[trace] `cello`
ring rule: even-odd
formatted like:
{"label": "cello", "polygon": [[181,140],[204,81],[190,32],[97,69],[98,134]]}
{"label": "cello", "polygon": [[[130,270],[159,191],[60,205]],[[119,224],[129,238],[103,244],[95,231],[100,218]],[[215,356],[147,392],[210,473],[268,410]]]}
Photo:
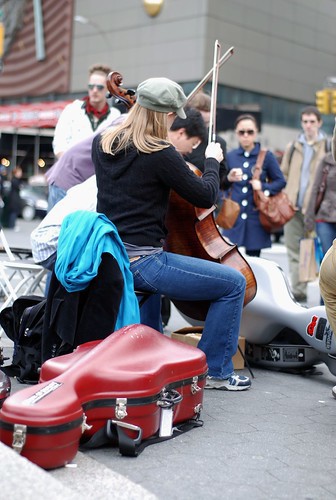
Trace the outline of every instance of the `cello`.
{"label": "cello", "polygon": [[[214,212],[217,206],[206,209],[195,207],[171,190],[167,214],[165,223],[168,230],[168,234],[165,243],[165,250],[171,252],[209,260],[230,266],[241,272],[246,280],[246,290],[244,300],[244,306],[252,301],[256,294],[257,288],[256,280],[252,270],[248,263],[239,251],[236,245],[226,240],[221,234],[215,222]],[[193,302],[172,300],[177,309],[190,318],[200,321],[204,321],[211,302],[201,301]],[[220,46],[216,40],[214,55],[214,62],[212,71],[213,79],[213,86],[211,102],[209,134],[209,142],[215,140],[215,118],[218,72],[220,64],[219,52]],[[189,168],[193,170],[195,174],[201,176],[201,172],[195,167],[188,163]],[[188,101],[197,93],[193,91],[188,97]],[[234,49],[230,49],[224,56],[232,54]],[[202,87],[198,84],[197,91]]]}
{"label": "cello", "polygon": [[[166,225],[168,233],[164,249],[169,252],[181,254],[213,261],[230,266],[241,272],[246,280],[246,289],[244,301],[244,305],[248,304],[255,296],[257,287],[253,272],[248,263],[240,253],[236,245],[226,241],[219,231],[214,218],[215,205],[209,209],[197,208],[179,196],[175,192],[171,191],[166,220]],[[113,71],[107,77],[107,86],[109,93],[121,101],[130,109],[136,101],[135,91],[121,88],[123,80],[120,73]],[[179,310],[187,316],[195,320],[204,321],[210,304],[207,300],[194,302],[171,300]],[[210,70],[200,83],[188,96],[188,101],[203,87],[214,71]],[[216,63],[217,70],[233,53],[233,48],[230,48]],[[201,176],[201,173],[194,165],[188,164],[195,174]],[[211,131],[211,136],[214,136],[214,124]],[[215,102],[211,108],[215,109]]]}

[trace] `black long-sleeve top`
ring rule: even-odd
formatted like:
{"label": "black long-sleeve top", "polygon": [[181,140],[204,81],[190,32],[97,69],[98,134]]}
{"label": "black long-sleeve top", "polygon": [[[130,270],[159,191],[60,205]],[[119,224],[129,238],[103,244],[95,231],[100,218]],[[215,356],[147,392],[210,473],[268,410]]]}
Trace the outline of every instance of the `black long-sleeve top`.
{"label": "black long-sleeve top", "polygon": [[[197,148],[187,155],[184,156],[185,160],[189,162],[198,168],[202,173],[204,170],[205,152],[209,141],[204,140],[199,144]],[[220,136],[216,136],[216,142],[220,142],[219,143],[223,151],[223,159],[220,165],[219,173],[220,179],[220,188],[224,190],[230,188],[231,184],[227,179],[228,169],[226,161],[226,154],[227,150],[226,145],[226,141]]]}
{"label": "black long-sleeve top", "polygon": [[191,171],[179,153],[171,146],[160,151],[149,154],[140,153],[134,148],[130,148],[127,153],[123,152],[114,156],[103,152],[100,145],[101,136],[97,135],[93,140],[92,153],[92,159],[95,166],[98,191],[97,202],[97,212],[105,214],[116,226],[122,241],[138,246],[145,246],[162,247],[167,233],[165,225],[165,217],[169,200],[169,193],[171,189],[196,207],[209,208],[217,201],[219,186],[219,163],[211,157],[205,161],[204,175],[200,178]]}

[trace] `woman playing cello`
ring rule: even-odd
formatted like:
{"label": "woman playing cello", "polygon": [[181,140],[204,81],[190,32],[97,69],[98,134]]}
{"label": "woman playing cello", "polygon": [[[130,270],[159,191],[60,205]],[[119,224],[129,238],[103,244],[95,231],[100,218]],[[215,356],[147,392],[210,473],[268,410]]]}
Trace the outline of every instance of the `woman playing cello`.
{"label": "woman playing cello", "polygon": [[222,152],[219,144],[211,143],[207,146],[204,173],[202,177],[195,176],[183,159],[167,139],[168,131],[176,115],[186,117],[183,108],[187,100],[180,86],[167,78],[152,78],[141,83],[137,89],[137,101],[122,125],[95,137],[91,154],[96,170],[98,193],[97,211],[106,214],[116,226],[128,253],[136,289],[162,294],[171,299],[196,301],[209,300],[210,304],[199,348],[205,352],[209,369],[206,387],[210,389],[218,389],[235,391],[248,389],[251,385],[250,378],[234,374],[232,358],[237,349],[239,328],[246,284],[244,276],[238,271],[225,265],[192,257],[174,254],[163,250],[166,229],[164,223],[171,189],[197,207],[210,208],[217,199],[219,187],[219,163],[222,159]]}

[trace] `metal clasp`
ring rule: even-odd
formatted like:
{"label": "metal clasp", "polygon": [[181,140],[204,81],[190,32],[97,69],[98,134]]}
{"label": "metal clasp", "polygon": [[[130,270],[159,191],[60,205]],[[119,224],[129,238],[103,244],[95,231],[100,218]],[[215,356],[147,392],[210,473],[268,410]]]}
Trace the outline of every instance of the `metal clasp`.
{"label": "metal clasp", "polygon": [[14,424],[13,437],[12,447],[16,452],[20,454],[24,446],[26,441],[27,431],[27,426],[22,424]]}
{"label": "metal clasp", "polygon": [[204,406],[200,403],[194,407],[194,412],[197,416],[197,418],[199,418],[201,413],[201,411],[203,407]]}
{"label": "metal clasp", "polygon": [[116,403],[115,414],[116,418],[120,420],[124,418],[128,415],[126,406],[127,404],[127,398],[118,398],[116,399]]}
{"label": "metal clasp", "polygon": [[195,394],[201,390],[201,387],[198,386],[198,376],[194,376],[192,380],[191,387],[191,393],[194,394]]}
{"label": "metal clasp", "polygon": [[82,433],[84,433],[86,431],[91,429],[92,427],[92,425],[89,425],[87,422],[87,417],[84,412],[83,416],[83,420],[81,428],[82,429]]}

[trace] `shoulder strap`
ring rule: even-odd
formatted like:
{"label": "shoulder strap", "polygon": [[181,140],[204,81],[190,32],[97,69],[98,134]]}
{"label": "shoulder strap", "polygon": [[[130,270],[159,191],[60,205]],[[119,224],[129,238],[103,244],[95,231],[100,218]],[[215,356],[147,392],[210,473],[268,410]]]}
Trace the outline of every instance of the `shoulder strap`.
{"label": "shoulder strap", "polygon": [[97,448],[106,445],[118,446],[121,455],[125,456],[136,457],[148,446],[157,443],[171,439],[188,431],[195,427],[200,427],[203,425],[203,421],[198,419],[190,419],[174,427],[172,435],[165,437],[159,437],[157,434],[141,442],[141,430],[139,433],[137,438],[135,439],[130,438],[124,431],[122,422],[118,422],[114,420],[107,420],[106,424],[91,437],[89,441],[80,446],[81,450]]}
{"label": "shoulder strap", "polygon": [[[295,140],[291,145],[290,147],[288,159],[288,164],[290,168],[290,166],[295,149]],[[325,140],[325,152],[327,153],[331,151],[331,142],[327,137]]]}
{"label": "shoulder strap", "polygon": [[253,176],[252,178],[254,179],[258,179],[259,181],[261,173],[264,161],[267,151],[266,149],[260,149],[257,159],[254,169]]}
{"label": "shoulder strap", "polygon": [[288,161],[288,165],[290,166],[292,159],[295,148],[295,142],[293,142],[290,147]]}
{"label": "shoulder strap", "polygon": [[329,171],[329,165],[325,164],[323,168],[323,173],[316,199],[315,206],[315,214],[317,213],[322,203],[324,196],[326,188],[327,183],[327,179]]}

